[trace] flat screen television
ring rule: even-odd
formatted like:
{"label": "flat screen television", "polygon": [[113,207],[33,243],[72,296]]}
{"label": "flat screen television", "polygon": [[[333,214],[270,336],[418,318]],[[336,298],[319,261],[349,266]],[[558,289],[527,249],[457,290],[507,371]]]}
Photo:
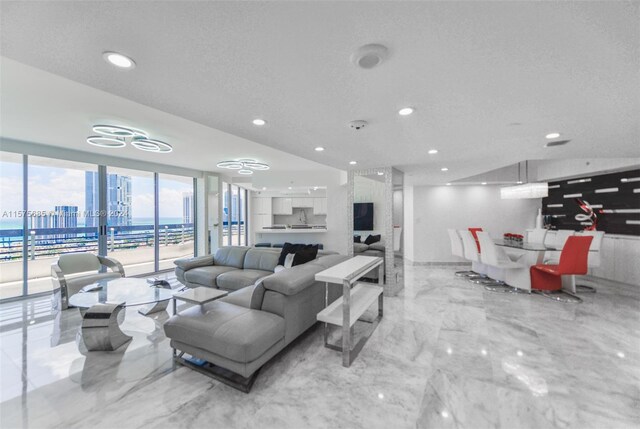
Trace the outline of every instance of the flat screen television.
{"label": "flat screen television", "polygon": [[354,231],[372,231],[374,224],[374,207],[373,203],[354,203]]}

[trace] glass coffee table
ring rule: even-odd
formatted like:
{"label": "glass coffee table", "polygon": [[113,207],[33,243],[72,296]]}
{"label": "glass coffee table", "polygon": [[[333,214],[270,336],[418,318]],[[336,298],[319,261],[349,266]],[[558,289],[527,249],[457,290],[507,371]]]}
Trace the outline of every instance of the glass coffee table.
{"label": "glass coffee table", "polygon": [[134,306],[145,306],[138,310],[143,316],[165,310],[174,293],[171,289],[152,287],[144,278],[121,278],[100,281],[86,287],[78,293],[70,297],[69,301],[70,305],[78,307],[83,315],[81,333],[88,351],[111,351],[115,350],[133,338],[121,332],[117,317],[123,308]]}

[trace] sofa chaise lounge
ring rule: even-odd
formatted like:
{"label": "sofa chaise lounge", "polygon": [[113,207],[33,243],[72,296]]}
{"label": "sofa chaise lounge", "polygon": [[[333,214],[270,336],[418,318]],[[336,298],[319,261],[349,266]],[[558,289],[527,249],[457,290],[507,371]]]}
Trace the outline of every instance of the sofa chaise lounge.
{"label": "sofa chaise lounge", "polygon": [[[280,252],[271,250],[242,247],[225,247],[218,250],[212,257],[194,258],[189,261],[181,261],[177,269],[184,270],[183,277],[189,287],[198,286],[205,282],[211,287],[220,287],[236,290],[225,297],[202,306],[191,307],[172,316],[163,326],[175,354],[176,362],[205,373],[229,385],[245,392],[249,391],[261,367],[300,335],[316,323],[316,314],[325,307],[325,283],[315,281],[315,274],[347,259],[346,256],[334,254],[321,256],[310,262],[273,273]],[[184,353],[206,362],[196,365],[182,357]],[[340,296],[341,288],[331,288],[329,302]],[[198,267],[208,267],[206,271],[211,277],[207,280],[203,271],[197,271],[197,276],[189,274]],[[250,282],[249,286],[241,287],[242,282]]]}

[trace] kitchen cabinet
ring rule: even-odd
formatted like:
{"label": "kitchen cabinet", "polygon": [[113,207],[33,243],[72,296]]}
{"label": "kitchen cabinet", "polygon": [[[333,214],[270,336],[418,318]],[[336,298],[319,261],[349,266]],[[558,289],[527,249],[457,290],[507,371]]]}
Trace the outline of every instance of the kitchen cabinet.
{"label": "kitchen cabinet", "polygon": [[292,207],[297,208],[313,208],[314,198],[307,198],[303,197],[301,198],[292,198]]}
{"label": "kitchen cabinet", "polygon": [[314,215],[326,215],[327,213],[327,198],[313,198],[313,211]]}
{"label": "kitchen cabinet", "polygon": [[251,210],[254,215],[272,215],[272,205],[271,198],[261,197],[257,197],[252,199],[252,210]]}
{"label": "kitchen cabinet", "polygon": [[293,214],[292,198],[274,197],[272,200],[272,214],[277,215],[289,215]]}

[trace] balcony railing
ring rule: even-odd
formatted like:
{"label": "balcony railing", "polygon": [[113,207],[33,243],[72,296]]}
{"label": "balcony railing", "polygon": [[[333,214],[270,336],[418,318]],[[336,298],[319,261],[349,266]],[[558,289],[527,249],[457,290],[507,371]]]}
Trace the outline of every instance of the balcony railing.
{"label": "balcony railing", "polygon": [[[98,229],[94,227],[78,227],[74,228],[48,228],[28,230],[26,245],[29,259],[35,259],[39,257],[49,257],[68,253],[91,252],[96,253],[98,249]],[[154,246],[154,225],[136,225],[134,226],[115,226],[107,228],[107,246],[108,252]],[[7,229],[0,231],[0,262],[21,260],[23,256],[23,229]],[[165,246],[193,241],[194,237],[194,228],[192,223],[188,224],[175,224],[159,225],[159,246]]]}

